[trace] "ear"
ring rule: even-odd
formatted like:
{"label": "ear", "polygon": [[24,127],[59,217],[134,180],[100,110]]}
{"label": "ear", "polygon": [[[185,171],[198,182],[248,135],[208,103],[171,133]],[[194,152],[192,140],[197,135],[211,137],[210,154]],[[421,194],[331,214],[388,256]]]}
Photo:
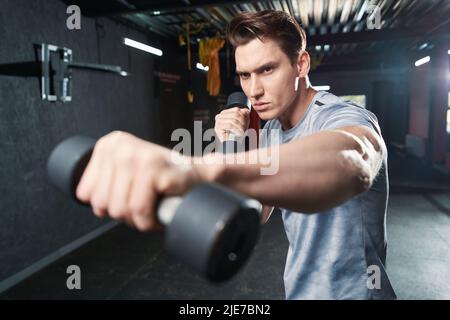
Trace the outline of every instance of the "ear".
{"label": "ear", "polygon": [[304,78],[307,77],[310,69],[310,56],[308,52],[303,50],[299,53],[297,63],[297,68],[298,74],[300,78]]}

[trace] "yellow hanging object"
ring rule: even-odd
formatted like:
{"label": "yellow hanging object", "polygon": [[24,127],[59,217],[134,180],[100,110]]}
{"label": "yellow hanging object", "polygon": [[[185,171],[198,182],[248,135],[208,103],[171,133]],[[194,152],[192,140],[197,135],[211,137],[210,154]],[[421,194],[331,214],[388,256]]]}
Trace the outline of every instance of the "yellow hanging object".
{"label": "yellow hanging object", "polygon": [[186,30],[187,36],[186,34],[187,50],[188,66],[188,70],[192,70],[191,63],[191,53],[190,36],[190,24],[191,23],[187,22],[186,26]]}
{"label": "yellow hanging object", "polygon": [[184,38],[182,33],[179,33],[179,38],[178,36],[179,44],[180,47],[186,45]]}
{"label": "yellow hanging object", "polygon": [[188,91],[187,94],[187,98],[189,103],[193,103],[194,99],[194,94],[190,91]]}
{"label": "yellow hanging object", "polygon": [[207,82],[207,90],[211,96],[217,96],[220,92],[221,83],[220,74],[220,70],[219,57],[218,53],[220,49],[224,46],[225,42],[222,38],[207,38],[201,40],[199,44],[199,58],[200,62],[203,66],[208,67]]}

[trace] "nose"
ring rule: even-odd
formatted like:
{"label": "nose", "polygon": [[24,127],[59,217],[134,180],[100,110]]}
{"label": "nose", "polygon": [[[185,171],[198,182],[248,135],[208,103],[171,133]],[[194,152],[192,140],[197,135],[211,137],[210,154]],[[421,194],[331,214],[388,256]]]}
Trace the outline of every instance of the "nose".
{"label": "nose", "polygon": [[261,82],[258,77],[259,76],[253,76],[251,77],[250,90],[250,97],[256,100],[261,97],[264,93],[264,90]]}

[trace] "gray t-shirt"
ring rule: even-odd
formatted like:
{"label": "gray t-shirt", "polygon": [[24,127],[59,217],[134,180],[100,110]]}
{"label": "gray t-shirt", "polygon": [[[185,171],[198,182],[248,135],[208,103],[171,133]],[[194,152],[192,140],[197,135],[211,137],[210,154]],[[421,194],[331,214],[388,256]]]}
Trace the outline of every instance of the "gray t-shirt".
{"label": "gray t-shirt", "polygon": [[[386,256],[386,218],[388,191],[387,156],[371,188],[336,207],[326,211],[309,214],[300,213],[280,208],[289,245],[284,274],[286,299],[395,299],[396,297],[385,270]],[[319,91],[314,97],[303,117],[293,128],[283,131],[280,122],[276,119],[268,121],[263,128],[269,132],[275,129],[280,133],[279,142],[271,142],[271,135],[261,134],[260,148],[278,143],[286,143],[296,138],[321,131],[356,125],[368,126],[380,134],[380,130],[375,115],[366,109],[342,100],[331,93]]]}

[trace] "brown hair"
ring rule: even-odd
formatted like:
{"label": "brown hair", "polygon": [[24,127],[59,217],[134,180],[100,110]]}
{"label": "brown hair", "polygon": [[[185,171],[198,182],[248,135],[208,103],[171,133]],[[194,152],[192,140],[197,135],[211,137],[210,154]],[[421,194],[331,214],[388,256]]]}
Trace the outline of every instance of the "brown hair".
{"label": "brown hair", "polygon": [[228,25],[227,30],[227,37],[232,46],[235,48],[240,45],[244,45],[256,38],[262,41],[266,38],[270,38],[278,43],[282,51],[286,54],[293,65],[296,61],[299,53],[306,48],[306,36],[305,32],[293,17],[283,11],[265,10],[254,13],[246,12],[241,13],[232,19]]}

